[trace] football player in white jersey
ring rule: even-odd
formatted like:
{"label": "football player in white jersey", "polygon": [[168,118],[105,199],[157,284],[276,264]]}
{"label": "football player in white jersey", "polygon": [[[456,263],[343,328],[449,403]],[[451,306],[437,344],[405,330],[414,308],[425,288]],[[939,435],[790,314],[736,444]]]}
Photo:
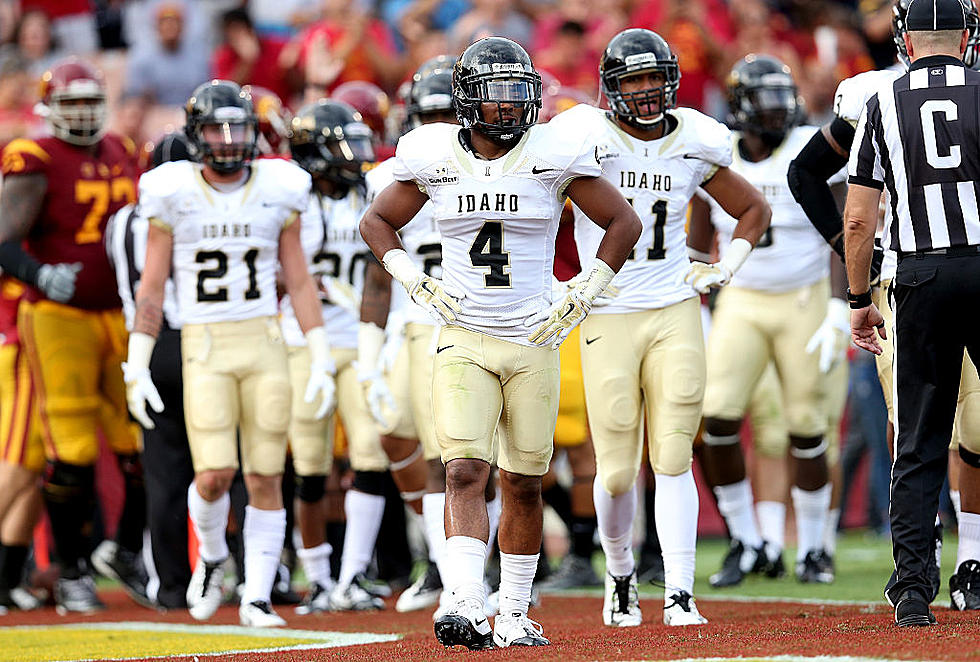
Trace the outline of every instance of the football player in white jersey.
{"label": "football player in white jersey", "polygon": [[[675,107],[680,75],[677,60],[666,41],[650,30],[628,29],[614,36],[600,61],[600,81],[611,112],[580,104],[551,122],[566,120],[599,137],[603,178],[623,194],[642,219],[643,231],[619,274],[612,281],[619,294],[597,302],[581,329],[581,348],[587,410],[597,461],[594,495],[600,540],[607,562],[603,623],[613,626],[638,626],[642,621],[632,547],[632,526],[636,505],[635,482],[642,463],[642,424],[646,413],[650,460],[656,478],[656,524],[663,553],[665,576],[664,624],[691,625],[705,623],[693,600],[698,495],[691,469],[693,440],[699,426],[705,377],[705,360],[698,293],[728,283],[768,225],[769,209],[759,192],[727,167],[732,162],[729,129],[695,110]],[[685,220],[689,200],[701,186],[740,222],[722,261],[712,265],[689,262],[686,245]],[[576,242],[582,259],[594,252],[601,237],[576,209]]]}
{"label": "football player in white jersey", "polygon": [[[816,134],[790,165],[788,177],[791,190],[813,224],[843,260],[843,220],[826,180],[846,164],[860,114],[868,100],[881,85],[902,75],[909,65],[905,42],[905,18],[911,0],[896,0],[893,10],[893,32],[899,63],[888,69],[861,73],[840,83],[835,96],[835,118]],[[980,420],[980,378],[965,355],[956,418],[950,449],[951,494],[960,524],[958,542],[960,550],[955,573],[949,583],[952,604],[958,609],[980,609],[980,591],[970,588],[980,584],[980,564],[963,564],[980,554],[980,502],[961,503],[955,479],[980,480]],[[888,294],[897,265],[897,255],[886,245],[883,250],[876,246],[871,272],[874,303],[885,319],[886,326],[891,330],[893,317]],[[892,345],[889,339],[880,342],[883,352],[875,357],[889,418],[888,437],[891,453],[893,434],[893,408]],[[937,517],[933,538],[935,564],[927,567],[933,592],[929,599],[934,599],[941,587],[940,565],[942,542],[942,528]],[[980,37],[974,31],[964,55],[964,62],[973,69],[980,65]],[[973,0],[963,0],[964,10],[974,25],[979,21]],[[889,590],[896,578],[894,571],[885,590],[886,600],[893,602]]]}
{"label": "football player in white jersey", "polygon": [[356,580],[371,559],[384,506],[381,489],[388,463],[356,377],[357,325],[352,303],[340,298],[348,291],[353,299],[361,286],[366,262],[374,260],[356,229],[365,206],[362,165],[373,160],[372,133],[354,109],[340,102],[321,100],[301,108],[291,120],[290,149],[294,160],[313,177],[313,190],[301,218],[300,234],[307,265],[321,291],[324,324],[330,339],[338,412],[347,436],[351,465],[355,472],[354,486],[346,493],[347,529],[338,585],[334,586],[330,573],[331,546],[326,542],[325,485],[332,466],[334,419],[317,417],[317,402],[307,403],[303,388],[310,375],[310,352],[288,296],[281,304],[283,336],[287,345],[292,386],[292,413],[288,435],[297,482],[296,519],[304,548],[296,550],[311,588],[297,612],[303,614],[332,609],[379,609],[383,602],[363,589]]}
{"label": "football player in white jersey", "polygon": [[[445,532],[445,473],[432,419],[432,367],[435,348],[433,344],[438,326],[425,310],[410,300],[402,287],[392,290],[392,278],[378,262],[372,261],[368,268],[362,300],[359,362],[367,398],[373,411],[377,411],[386,426],[398,427],[397,419],[409,418],[412,422],[422,447],[406,449],[426,464],[425,493],[421,501],[422,522],[429,555],[429,566],[413,585],[403,592],[396,604],[397,612],[432,607],[444,592]],[[414,75],[406,99],[406,125],[408,130],[436,122],[457,123],[452,104],[451,78],[454,59],[444,55],[426,61]],[[399,235],[406,251],[427,276],[441,277],[441,239],[433,213],[433,203],[425,203],[413,220],[399,230]],[[395,159],[391,157],[369,171],[366,176],[369,202],[394,182]],[[382,353],[393,352],[392,347],[399,348],[388,374],[380,364]],[[385,398],[390,396],[396,407],[385,408]]]}
{"label": "football player in white jersey", "polygon": [[[550,463],[558,401],[558,344],[580,323],[623,262],[639,236],[639,219],[615,188],[599,176],[598,147],[589,134],[558,118],[547,124],[534,125],[541,102],[541,80],[523,47],[503,37],[488,37],[469,46],[455,63],[452,82],[454,107],[462,125],[424,124],[400,139],[394,163],[395,182],[378,195],[361,222],[362,235],[393,277],[442,324],[432,373],[433,413],[436,436],[447,471],[446,524],[446,582],[456,603],[434,623],[437,639],[446,646],[463,645],[473,649],[549,643],[527,613],[542,534],[541,478]],[[597,252],[588,256],[586,274],[576,288],[553,302],[551,282],[557,225],[566,195],[606,231]],[[483,570],[489,528],[484,490],[494,459],[499,469],[504,504],[498,537],[501,554],[499,612],[492,631],[484,614]],[[396,232],[413,218],[429,200],[442,238],[443,278],[426,275],[404,249]]]}
{"label": "football player in white jersey", "polygon": [[[798,539],[796,575],[800,581],[830,582],[833,576],[820,563],[826,519],[831,497],[826,453],[828,420],[824,400],[830,390],[846,394],[846,378],[831,385],[826,376],[833,364],[841,362],[848,343],[848,313],[843,299],[830,299],[830,259],[825,244],[789,191],[785,176],[789,163],[817,129],[798,125],[803,115],[796,85],[787,65],[772,56],[750,55],[736,64],[728,78],[729,108],[735,129],[733,169],[762,189],[773,210],[772,224],[736,278],[718,297],[708,347],[708,376],[704,408],[705,422],[703,460],[733,541],[721,571],[710,578],[714,587],[736,585],[756,564],[776,563],[778,549],[767,560],[755,518],[754,503],[738,433],[753,393],[771,361],[779,379],[793,465],[794,485],[791,490],[796,516]],[[694,207],[691,226],[709,221],[718,232],[722,247],[735,226],[734,220],[714,204],[710,208]],[[815,344],[828,343],[822,366],[820,352],[804,349],[809,339],[816,336]],[[783,457],[786,445],[766,452],[770,457]],[[711,249],[709,243],[692,247],[702,252]],[[778,494],[765,497],[765,501],[783,501]]]}
{"label": "football player in white jersey", "polygon": [[277,158],[252,161],[258,124],[249,95],[232,82],[215,80],[198,87],[186,105],[188,137],[200,155],[201,164],[183,161],[162,165],[141,177],[139,204],[150,221],[145,268],[136,297],[136,315],[125,372],[130,410],[144,427],[153,427],[145,406],[161,411],[162,403],[150,376],[149,361],[161,324],[165,284],[172,269],[180,313],[186,426],[196,478],[188,491],[188,509],[199,543],[199,558],[186,595],[192,617],[207,620],[220,605],[224,561],[229,553],[224,538],[230,503],[228,490],[238,466],[239,447],[249,501],[243,526],[246,578],[239,612],[241,624],[260,628],[286,624],[268,604],[285,535],[286,516],[281,492],[290,410],[290,386],[286,349],[277,317],[277,265],[311,352],[310,377],[304,391],[307,400],[321,399],[317,416],[325,416],[334,404],[331,360],[316,287],[307,269],[300,238],[299,215],[307,209],[311,184],[309,175],[297,166]]}

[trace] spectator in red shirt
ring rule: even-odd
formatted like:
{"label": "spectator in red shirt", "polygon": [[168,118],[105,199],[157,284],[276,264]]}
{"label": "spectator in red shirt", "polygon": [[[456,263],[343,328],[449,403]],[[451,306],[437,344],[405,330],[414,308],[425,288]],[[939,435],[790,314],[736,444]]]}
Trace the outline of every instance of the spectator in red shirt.
{"label": "spectator in red shirt", "polygon": [[552,73],[563,85],[571,86],[594,97],[598,89],[598,55],[588,47],[585,25],[579,22],[570,20],[560,25],[549,46],[533,54],[536,68]]}
{"label": "spectator in red shirt", "polygon": [[14,50],[0,57],[0,147],[13,139],[30,135],[42,126],[39,118],[33,114],[33,104],[36,100],[31,92],[37,86],[31,85],[26,60]]}
{"label": "spectator in red shirt", "polygon": [[258,36],[248,12],[243,8],[236,8],[225,13],[222,17],[223,42],[216,50],[213,61],[212,72],[214,78],[231,80],[241,85],[254,85],[270,90],[283,100],[288,100],[293,90],[289,80],[288,69],[283,66],[281,55],[284,46],[283,42]]}

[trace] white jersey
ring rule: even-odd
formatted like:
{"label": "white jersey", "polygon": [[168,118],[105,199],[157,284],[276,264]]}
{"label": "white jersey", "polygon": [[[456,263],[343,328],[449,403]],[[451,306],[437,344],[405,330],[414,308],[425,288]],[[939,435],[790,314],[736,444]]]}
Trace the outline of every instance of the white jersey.
{"label": "white jersey", "polygon": [[[644,141],[630,136],[619,127],[606,111],[586,105],[579,105],[553,118],[550,124],[561,123],[599,135],[599,153],[604,177],[620,190],[633,207],[643,224],[642,233],[628,260],[611,282],[620,292],[608,305],[597,299],[592,309],[592,314],[623,313],[662,308],[693,297],[696,293],[682,280],[690,265],[687,249],[686,218],[689,203],[699,186],[712,177],[719,167],[727,167],[731,162],[731,133],[725,126],[695,110],[684,108],[669,111],[678,123],[672,132],[657,140]],[[575,206],[575,238],[581,264],[587,269],[603,237],[603,231]],[[577,133],[573,128],[565,134]]]}
{"label": "white jersey", "polygon": [[[840,82],[835,94],[834,111],[836,116],[846,121],[856,128],[862,112],[868,101],[882,86],[898,78],[906,73],[905,66],[898,64],[886,69],[864,72]],[[881,274],[882,279],[890,279],[894,277],[897,267],[897,254],[891,250],[885,250]]]}
{"label": "white jersey", "polygon": [[597,147],[588,135],[563,133],[553,123],[532,126],[508,153],[494,160],[479,159],[462,141],[460,126],[439,123],[424,125],[403,136],[398,143],[393,171],[396,181],[414,181],[429,195],[435,220],[441,236],[443,280],[465,294],[456,323],[464,328],[528,346],[531,329],[524,325],[525,318],[552,305],[552,274],[557,230],[567,184],[578,176],[600,176]]}
{"label": "white jersey", "polygon": [[[345,198],[335,199],[314,193],[309,196],[309,203],[301,218],[301,240],[309,269],[316,283],[323,277],[332,277],[352,286],[358,292],[362,291],[366,266],[373,258],[359,231],[359,223],[365,209],[365,199],[359,191],[351,190]],[[359,319],[355,314],[340,306],[325,302],[322,311],[325,329],[332,347],[356,348]],[[281,302],[281,323],[285,340],[288,346],[305,346],[306,342],[287,294]]]}
{"label": "white jersey", "polygon": [[276,278],[280,232],[306,209],[311,187],[310,175],[297,166],[281,159],[263,159],[252,162],[246,183],[230,192],[219,191],[203,180],[200,165],[185,161],[166,163],[144,174],[139,181],[139,203],[143,212],[151,222],[167,229],[173,236],[173,271],[179,306],[180,321],[183,325],[243,320],[278,314]]}
{"label": "white jersey", "polygon": [[[147,238],[149,229],[149,221],[138,205],[127,204],[116,212],[107,222],[104,238],[108,259],[115,272],[119,295],[122,302],[127,329],[132,331],[135,317],[135,296],[145,264]],[[163,306],[164,325],[172,329],[180,329],[180,322],[174,281],[169,278],[166,282]]]}
{"label": "white jersey", "polygon": [[[433,211],[433,202],[428,200],[413,219],[399,230],[399,235],[407,253],[425,274],[442,279],[442,252],[441,239]],[[412,301],[401,286],[393,288],[391,310],[401,310],[406,323],[434,324],[434,320],[423,308]],[[374,198],[389,185],[394,182],[394,172],[395,158],[390,158],[369,171],[366,176],[368,203],[373,202]]]}
{"label": "white jersey", "polygon": [[[747,161],[741,157],[737,145],[739,134],[733,134],[733,161],[731,169],[749,181],[764,195],[772,210],[770,226],[731,281],[732,286],[771,292],[782,292],[806,286],[829,276],[829,247],[794,198],[788,186],[787,175],[789,165],[819,128],[812,126],[800,126],[792,129],[768,158],[758,162]],[[705,196],[711,207],[711,220],[719,235],[719,245],[723,258],[738,221],[723,210],[719,204],[709,196]]]}

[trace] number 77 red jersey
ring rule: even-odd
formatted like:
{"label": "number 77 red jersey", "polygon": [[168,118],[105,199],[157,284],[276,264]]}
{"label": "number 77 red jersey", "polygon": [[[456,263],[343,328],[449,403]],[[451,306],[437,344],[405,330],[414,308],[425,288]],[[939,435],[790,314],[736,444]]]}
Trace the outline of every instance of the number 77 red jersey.
{"label": "number 77 red jersey", "polygon": [[[108,261],[103,241],[103,235],[107,221],[121,207],[135,200],[138,170],[135,146],[127,139],[109,133],[100,141],[94,153],[50,136],[34,140],[18,139],[11,141],[2,151],[2,173],[5,178],[36,173],[45,174],[47,187],[42,207],[23,244],[27,252],[43,264],[80,262],[83,266],[78,275],[75,294],[69,305],[92,311],[120,308],[114,273]],[[29,288],[26,297],[33,302],[45,296],[35,288]]]}

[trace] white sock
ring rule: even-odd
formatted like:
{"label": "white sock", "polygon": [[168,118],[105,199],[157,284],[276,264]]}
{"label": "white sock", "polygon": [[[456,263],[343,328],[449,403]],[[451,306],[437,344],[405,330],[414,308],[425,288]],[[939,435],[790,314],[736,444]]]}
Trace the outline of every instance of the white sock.
{"label": "white sock", "polygon": [[808,491],[795,486],[790,489],[795,512],[798,544],[797,553],[797,561],[802,561],[808,552],[819,550],[823,543],[823,536],[831,495],[831,487],[829,483],[816,490]]}
{"label": "white sock", "polygon": [[759,501],[756,505],[756,510],[761,536],[766,543],[767,555],[770,561],[776,561],[785,546],[785,534],[786,504],[778,501]]}
{"label": "white sock", "polygon": [[489,530],[489,534],[487,546],[487,554],[485,561],[489,559],[489,554],[491,553],[498,530],[502,509],[502,499],[499,489],[494,498],[486,504],[488,514]]}
{"label": "white sock", "polygon": [[606,558],[606,570],[614,576],[624,576],[632,574],[635,564],[632,549],[632,528],[636,510],[636,484],[626,493],[616,496],[609,494],[603,486],[599,475],[594,479],[593,494],[597,518],[597,527],[602,548]]}
{"label": "white sock", "polygon": [[316,584],[327,588],[333,582],[330,573],[330,558],[332,551],[332,546],[328,543],[324,543],[316,547],[310,548],[298,548],[296,552],[301,563],[306,577],[311,585]]}
{"label": "white sock", "polygon": [[369,494],[352,489],[347,491],[344,505],[346,520],[346,530],[338,580],[337,584],[342,587],[348,587],[355,576],[367,569],[372,557],[385,506],[384,496]]}
{"label": "white sock", "polygon": [[277,576],[286,530],[286,509],[272,510],[262,510],[246,505],[243,529],[245,577],[241,600],[243,605],[258,601],[270,602],[271,591]]}
{"label": "white sock", "polygon": [[967,560],[980,560],[980,514],[967,512],[963,512],[958,521],[958,538],[957,561],[956,570],[958,570],[961,563]]}
{"label": "white sock", "polygon": [[445,492],[425,494],[422,500],[422,514],[426,539],[428,547],[430,560],[435,563],[444,582],[444,573],[446,541],[444,520],[445,516]]}
{"label": "white sock", "polygon": [[837,537],[837,531],[841,516],[841,512],[840,508],[832,508],[828,510],[826,520],[823,538],[823,548],[829,555],[834,556],[836,551]]}
{"label": "white sock", "polygon": [[693,594],[699,498],[692,470],[676,476],[655,474],[657,496],[655,507],[657,532],[660,540],[665,570],[665,601],[679,589]]}
{"label": "white sock", "polygon": [[761,545],[762,541],[755,518],[753,496],[751,486],[748,479],[744,478],[739,482],[727,485],[721,485],[713,488],[718,503],[718,507],[728,526],[731,537],[741,541],[748,547],[755,549]]}
{"label": "white sock", "polygon": [[188,489],[188,510],[198,542],[198,554],[206,562],[215,562],[222,561],[229,556],[229,552],[225,537],[230,507],[230,496],[226,493],[213,502],[206,501],[197,491],[196,484],[192,483]]}
{"label": "white sock", "polygon": [[957,490],[950,490],[950,497],[955,513],[958,522],[960,517],[961,511],[961,505],[960,492]]}
{"label": "white sock", "polygon": [[500,561],[499,614],[512,616],[526,615],[530,604],[532,585],[537,567],[539,554],[524,555],[501,553]]}
{"label": "white sock", "polygon": [[474,599],[481,605],[485,603],[484,579],[484,572],[487,544],[479,539],[466,536],[451,536],[446,539],[446,575],[443,579],[445,588],[452,592],[453,600]]}

